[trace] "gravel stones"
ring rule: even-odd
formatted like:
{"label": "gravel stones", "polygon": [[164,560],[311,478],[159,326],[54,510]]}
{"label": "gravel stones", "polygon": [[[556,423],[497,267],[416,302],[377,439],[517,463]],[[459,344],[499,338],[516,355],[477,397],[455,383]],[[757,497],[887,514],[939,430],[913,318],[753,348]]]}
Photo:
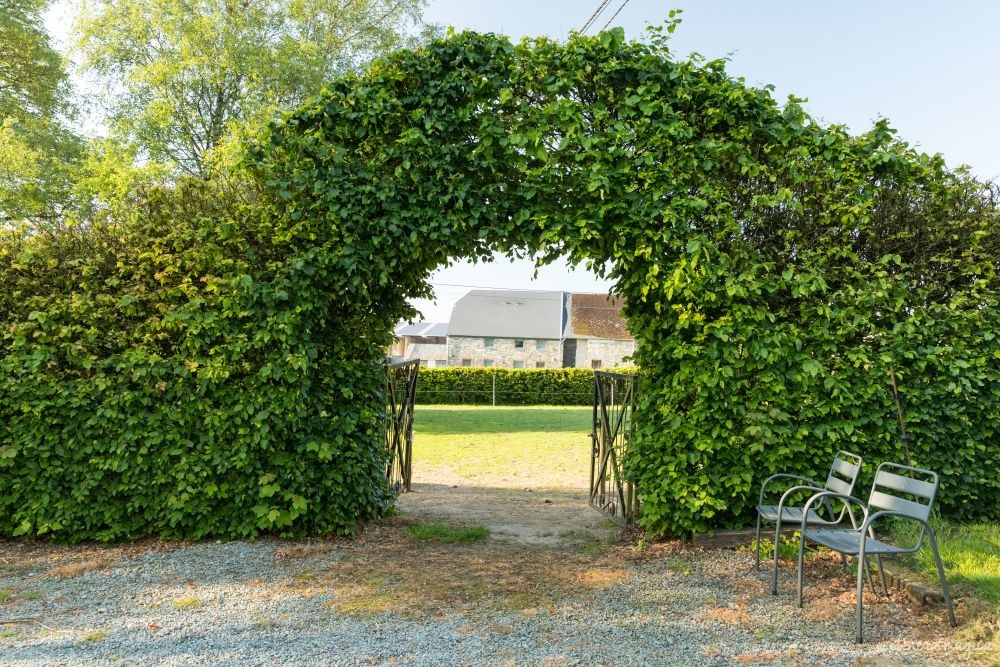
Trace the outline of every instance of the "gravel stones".
{"label": "gravel stones", "polygon": [[[807,603],[804,611],[794,608],[790,570],[783,568],[780,597],[768,595],[765,573],[755,574],[751,555],[731,550],[701,551],[674,544],[652,545],[641,553],[627,545],[607,546],[594,555],[567,554],[565,576],[583,581],[591,571],[587,559],[620,563],[625,575],[521,609],[502,604],[468,604],[424,614],[381,612],[345,613],[335,606],[344,584],[330,585],[324,574],[350,558],[375,557],[384,533],[368,539],[286,543],[278,541],[153,545],[123,553],[95,548],[0,545],[3,566],[0,590],[10,592],[0,609],[0,663],[9,666],[68,665],[493,665],[717,665],[740,664],[839,665],[954,664],[961,660],[939,609],[912,607],[903,594],[866,601],[866,645],[853,645],[853,580],[831,563],[813,562],[807,575]],[[70,553],[84,563],[99,562],[104,565],[63,577],[50,575]],[[480,559],[489,559],[496,542],[483,545]],[[443,566],[430,558],[425,566],[432,571]],[[517,548],[538,550],[558,548],[523,545]]]}

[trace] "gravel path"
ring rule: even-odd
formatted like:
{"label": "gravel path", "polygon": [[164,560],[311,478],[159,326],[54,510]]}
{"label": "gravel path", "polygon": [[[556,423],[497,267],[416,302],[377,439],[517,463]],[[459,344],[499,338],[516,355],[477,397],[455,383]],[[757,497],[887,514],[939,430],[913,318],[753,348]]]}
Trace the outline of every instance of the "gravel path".
{"label": "gravel path", "polygon": [[[853,645],[853,581],[829,558],[809,563],[806,610],[793,607],[790,568],[783,569],[782,595],[773,599],[748,553],[728,550],[700,551],[675,542],[647,546],[625,541],[608,545],[600,514],[583,511],[586,498],[534,491],[503,489],[504,506],[493,493],[437,484],[404,500],[405,516],[367,530],[355,540],[335,539],[296,543],[277,541],[190,544],[146,542],[119,547],[58,547],[42,544],[0,543],[0,664],[7,666],[70,665],[538,665],[866,665],[870,666],[974,664],[952,640],[941,609],[916,609],[902,596],[866,600],[866,645]],[[454,517],[441,504],[464,503],[467,511],[490,524],[488,506],[498,507],[493,523],[506,528],[483,544],[440,544],[414,541],[405,528],[415,521]],[[549,513],[563,523],[556,537],[539,529],[538,517]]]}
{"label": "gravel path", "polygon": [[[623,576],[603,578],[586,590],[518,609],[472,603],[429,615],[340,611],[334,604],[344,588],[317,584],[304,588],[299,585],[350,556],[380,548],[380,544],[324,543],[319,551],[282,556],[297,546],[264,540],[256,543],[196,544],[131,555],[106,568],[63,578],[46,573],[47,555],[28,557],[35,567],[5,572],[0,588],[14,592],[0,607],[3,619],[27,619],[1,626],[0,664],[9,665],[143,664],[180,665],[330,664],[335,665],[566,665],[883,664],[954,664],[958,659],[939,610],[924,616],[901,601],[873,603],[866,627],[870,642],[862,647],[853,646],[850,578],[830,576],[836,568],[816,565],[809,574],[840,583],[818,586],[839,596],[831,603],[812,603],[803,613],[793,607],[788,590],[777,600],[766,594],[762,578],[753,575],[750,556],[733,551],[697,552],[674,545],[656,545],[640,556],[633,547],[618,546],[590,557],[606,564],[620,559]],[[451,549],[475,549],[488,558],[489,544]],[[9,544],[2,552],[7,561],[20,550]],[[426,562],[431,572],[440,564]]]}

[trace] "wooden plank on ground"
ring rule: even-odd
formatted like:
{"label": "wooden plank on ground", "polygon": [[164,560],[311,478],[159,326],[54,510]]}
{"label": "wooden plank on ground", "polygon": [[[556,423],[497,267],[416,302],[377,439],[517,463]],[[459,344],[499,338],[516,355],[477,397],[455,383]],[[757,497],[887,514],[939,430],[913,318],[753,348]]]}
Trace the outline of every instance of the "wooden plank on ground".
{"label": "wooden plank on ground", "polygon": [[753,540],[755,536],[755,529],[742,529],[738,530],[716,531],[712,534],[698,534],[694,535],[693,542],[693,546],[709,549],[721,549],[734,548],[741,545],[749,545]]}

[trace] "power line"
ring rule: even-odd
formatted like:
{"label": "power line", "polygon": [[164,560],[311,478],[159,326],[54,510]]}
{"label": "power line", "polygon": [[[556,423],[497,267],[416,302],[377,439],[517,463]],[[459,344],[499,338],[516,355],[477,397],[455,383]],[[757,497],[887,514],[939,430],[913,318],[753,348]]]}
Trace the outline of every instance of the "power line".
{"label": "power line", "polygon": [[623,0],[622,4],[620,5],[618,9],[605,24],[601,30],[606,30],[627,4],[628,4],[629,0]]}
{"label": "power line", "polygon": [[598,7],[588,19],[578,33],[582,35],[588,30],[597,18],[604,10],[610,2],[610,0],[602,0]]}

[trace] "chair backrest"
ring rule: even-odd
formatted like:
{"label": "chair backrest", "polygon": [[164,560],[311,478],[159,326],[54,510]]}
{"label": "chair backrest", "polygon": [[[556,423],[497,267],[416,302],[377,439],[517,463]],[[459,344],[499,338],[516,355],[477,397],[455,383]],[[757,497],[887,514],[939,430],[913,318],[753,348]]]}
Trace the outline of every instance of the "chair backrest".
{"label": "chair backrest", "polygon": [[885,510],[894,511],[922,521],[928,521],[939,483],[938,475],[931,471],[888,462],[879,464],[868,503],[870,510]]}
{"label": "chair backrest", "polygon": [[858,479],[862,464],[862,458],[855,454],[844,451],[839,451],[834,460],[824,486],[829,491],[842,494],[851,495]]}

